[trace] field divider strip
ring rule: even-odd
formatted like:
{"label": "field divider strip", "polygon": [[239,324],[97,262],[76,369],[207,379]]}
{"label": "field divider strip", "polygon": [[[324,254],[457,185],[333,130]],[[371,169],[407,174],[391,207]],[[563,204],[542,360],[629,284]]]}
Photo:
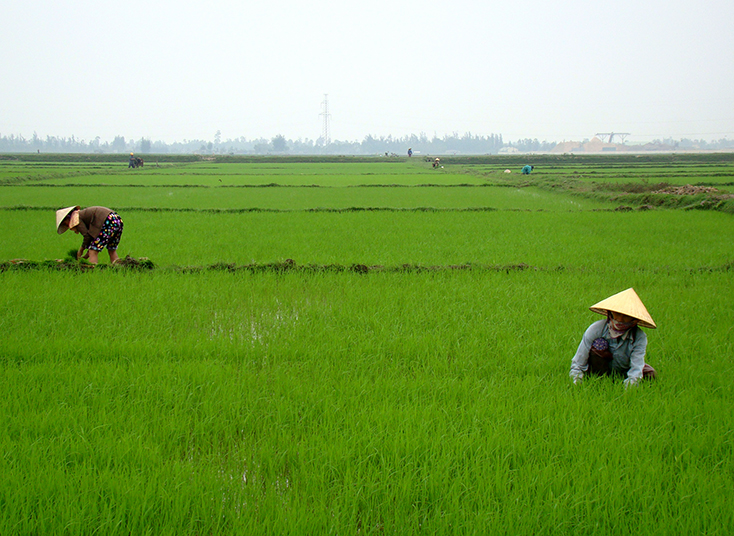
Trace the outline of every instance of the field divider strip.
{"label": "field divider strip", "polygon": [[[512,273],[528,271],[540,272],[589,271],[584,266],[572,267],[563,266],[547,267],[532,266],[523,262],[503,265],[497,264],[470,263],[435,265],[408,263],[391,265],[343,264],[334,263],[330,264],[298,264],[292,258],[281,262],[242,264],[220,262],[208,265],[190,266],[159,266],[146,257],[136,258],[128,255],[113,265],[105,264],[93,265],[85,261],[79,261],[71,258],[37,261],[22,259],[14,259],[0,262],[0,272],[42,270],[87,273],[103,270],[124,271],[129,270],[151,272],[199,273],[209,271],[235,273],[332,273],[348,272],[361,274],[376,273],[402,273],[473,272]],[[672,272],[693,274],[698,273],[730,272],[734,271],[734,259],[719,266],[714,267],[680,268],[676,269],[671,267],[624,269],[628,272],[664,273]]]}
{"label": "field divider strip", "polygon": [[[640,211],[656,209],[659,207],[642,206],[634,208],[626,206],[619,206],[607,208],[600,208],[555,210],[540,208],[535,209],[483,207],[344,207],[338,208],[320,207],[285,209],[256,207],[238,208],[201,208],[145,207],[109,207],[119,212],[155,212],[178,213],[225,214],[258,213],[353,213],[358,212],[437,213],[517,212],[556,213],[603,212],[623,212],[635,210]],[[59,207],[41,206],[29,206],[19,205],[7,207],[0,206],[0,211],[39,211],[43,212],[56,211]]]}
{"label": "field divider strip", "polygon": [[496,265],[469,263],[442,265],[428,265],[409,263],[394,265],[340,264],[335,263],[329,264],[298,264],[291,258],[281,262],[242,264],[220,262],[209,265],[191,266],[170,266],[164,267],[157,265],[147,258],[134,258],[129,255],[113,265],[105,264],[93,265],[87,262],[75,260],[71,258],[39,261],[23,259],[15,259],[7,261],[0,261],[0,273],[8,271],[26,271],[39,270],[68,271],[86,273],[100,270],[126,270],[131,269],[143,271],[169,271],[181,273],[196,273],[208,271],[229,272],[229,273],[244,272],[256,273],[269,272],[281,273],[288,272],[300,273],[347,272],[366,274],[372,272],[409,273],[456,271],[465,271],[514,272],[529,270],[539,271],[541,268],[522,263],[503,265]]}
{"label": "field divider strip", "polygon": [[[517,209],[500,209],[492,207],[464,207],[460,208],[450,207],[412,207],[408,208],[394,207],[349,207],[337,208],[321,207],[293,209],[261,208],[257,207],[241,208],[176,208],[154,207],[110,207],[119,212],[158,212],[177,213],[228,214],[249,213],[253,212],[280,213],[318,212],[333,213],[368,212],[492,212],[501,210],[505,211],[522,212],[542,211],[543,210]],[[35,206],[16,206],[12,207],[0,207],[0,211],[55,211],[59,207]]]}
{"label": "field divider strip", "polygon": [[[226,184],[217,185],[195,184],[121,184],[101,183],[89,184],[75,183],[63,184],[41,183],[28,183],[21,186],[40,188],[60,188],[83,187],[106,188],[110,187],[119,188],[208,188],[239,188],[248,189],[271,188],[298,189],[338,189],[361,188],[404,188],[408,189],[429,188],[521,188],[535,185],[528,183],[486,183],[474,184],[468,183],[446,184],[427,183],[417,184],[358,184],[336,185],[302,184],[282,184],[274,183],[230,185]],[[0,186],[18,186],[18,183],[0,182]]]}

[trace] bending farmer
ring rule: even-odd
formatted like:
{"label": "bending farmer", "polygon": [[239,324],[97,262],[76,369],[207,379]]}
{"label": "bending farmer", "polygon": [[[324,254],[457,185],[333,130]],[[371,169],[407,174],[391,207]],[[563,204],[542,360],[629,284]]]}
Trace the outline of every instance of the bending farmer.
{"label": "bending farmer", "polygon": [[575,383],[581,381],[585,374],[610,375],[617,374],[625,377],[624,386],[636,384],[641,378],[656,378],[656,371],[645,363],[647,336],[639,327],[655,329],[656,325],[635,291],[631,288],[612,296],[590,307],[591,311],[604,315],[606,319],[595,322],[587,329],[572,361],[570,375]]}
{"label": "bending farmer", "polygon": [[[92,264],[97,264],[99,252],[107,247],[111,264],[118,261],[117,249],[123,232],[123,223],[118,214],[106,207],[96,206],[90,207],[80,210],[80,206],[71,206],[56,211],[56,224],[58,234],[62,234],[69,229],[83,236],[83,242],[77,254],[77,259],[84,257],[89,259]],[[83,254],[85,250],[89,250],[87,254]]]}

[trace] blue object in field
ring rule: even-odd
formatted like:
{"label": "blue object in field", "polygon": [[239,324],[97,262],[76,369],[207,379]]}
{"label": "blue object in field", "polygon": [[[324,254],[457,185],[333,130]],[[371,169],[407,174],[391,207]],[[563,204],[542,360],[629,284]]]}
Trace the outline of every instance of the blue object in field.
{"label": "blue object in field", "polygon": [[522,174],[530,174],[531,172],[534,168],[534,166],[529,165],[525,165],[522,169]]}

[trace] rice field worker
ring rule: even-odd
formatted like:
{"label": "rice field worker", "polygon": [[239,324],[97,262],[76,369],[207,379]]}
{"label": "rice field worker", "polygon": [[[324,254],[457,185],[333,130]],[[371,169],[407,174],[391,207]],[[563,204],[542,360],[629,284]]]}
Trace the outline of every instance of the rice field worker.
{"label": "rice field worker", "polygon": [[83,236],[83,242],[77,253],[77,259],[86,258],[93,264],[97,264],[99,252],[106,247],[108,251],[111,264],[116,263],[119,259],[117,250],[123,231],[123,222],[117,213],[108,208],[100,206],[93,206],[80,210],[80,206],[71,206],[56,211],[56,219],[57,233],[62,234],[70,229]]}
{"label": "rice field worker", "polygon": [[655,329],[656,325],[633,288],[629,288],[589,307],[591,311],[604,315],[606,318],[595,322],[587,328],[571,364],[570,375],[574,383],[580,382],[586,374],[607,375],[619,375],[624,377],[624,386],[634,385],[643,378],[655,379],[656,371],[645,362],[647,343],[647,335],[639,328],[643,327]]}
{"label": "rice field worker", "polygon": [[522,174],[529,175],[532,171],[534,168],[534,166],[530,165],[525,165],[521,170]]}

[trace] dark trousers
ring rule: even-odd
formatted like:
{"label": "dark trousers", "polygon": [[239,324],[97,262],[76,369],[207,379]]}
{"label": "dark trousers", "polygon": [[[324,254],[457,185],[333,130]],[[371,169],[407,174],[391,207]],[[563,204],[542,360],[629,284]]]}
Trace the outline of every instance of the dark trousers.
{"label": "dark trousers", "polygon": [[[609,350],[601,351],[592,349],[589,353],[588,366],[587,374],[606,375],[610,375],[615,372],[611,367],[612,355]],[[643,373],[643,379],[655,379],[657,374],[654,368],[647,364],[645,364],[642,371]]]}

